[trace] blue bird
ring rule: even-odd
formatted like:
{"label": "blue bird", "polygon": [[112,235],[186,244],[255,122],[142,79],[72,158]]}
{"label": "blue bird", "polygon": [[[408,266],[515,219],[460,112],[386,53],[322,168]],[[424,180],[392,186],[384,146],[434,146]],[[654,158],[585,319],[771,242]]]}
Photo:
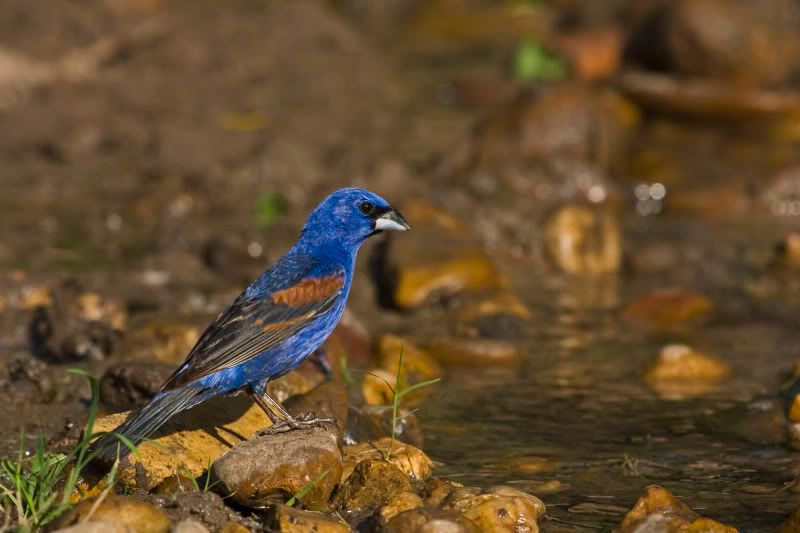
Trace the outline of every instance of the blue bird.
{"label": "blue bird", "polygon": [[[242,294],[205,330],[183,364],[169,377],[149,404],[132,414],[113,433],[122,434],[136,444],[144,440],[175,414],[221,394],[247,392],[274,423],[268,433],[314,426],[324,421],[309,415],[294,418],[275,400],[266,393],[266,384],[294,369],[319,348],[335,328],[343,313],[353,278],[357,252],[366,239],[382,231],[405,231],[410,229],[403,217],[380,196],[360,188],[344,188],[328,196],[310,215],[296,244],[246,288]],[[108,454],[118,439],[112,434],[106,434],[92,446],[102,455]]]}

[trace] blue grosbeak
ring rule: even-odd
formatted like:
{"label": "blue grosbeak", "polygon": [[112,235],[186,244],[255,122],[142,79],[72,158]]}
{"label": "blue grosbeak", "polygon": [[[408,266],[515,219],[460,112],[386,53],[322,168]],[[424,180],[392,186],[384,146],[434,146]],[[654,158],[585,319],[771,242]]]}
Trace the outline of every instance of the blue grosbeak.
{"label": "blue grosbeak", "polygon": [[[148,437],[173,415],[218,395],[246,391],[273,421],[272,432],[314,426],[321,421],[308,416],[294,418],[275,400],[266,393],[266,384],[292,370],[318,349],[335,328],[344,310],[353,277],[357,251],[367,238],[385,230],[404,231],[410,229],[403,217],[382,198],[364,189],[346,188],[332,193],[311,213],[296,244],[270,268],[263,273],[205,330],[185,361],[163,385],[159,393],[145,406],[132,414],[114,432],[125,436],[136,444]],[[101,453],[108,453],[117,438],[112,434],[106,434],[93,447]]]}

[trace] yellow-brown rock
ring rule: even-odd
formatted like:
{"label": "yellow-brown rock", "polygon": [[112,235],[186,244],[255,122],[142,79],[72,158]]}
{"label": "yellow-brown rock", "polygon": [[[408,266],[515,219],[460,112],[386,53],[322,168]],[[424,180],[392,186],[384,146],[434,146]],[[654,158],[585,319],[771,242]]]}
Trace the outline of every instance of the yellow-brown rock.
{"label": "yellow-brown rock", "polygon": [[644,533],[655,531],[666,533],[737,533],[737,530],[709,519],[700,517],[697,513],[675,497],[665,489],[657,485],[651,485],[646,488],[644,493],[637,501],[625,517],[617,533]]}
{"label": "yellow-brown rock", "polygon": [[[270,421],[261,409],[245,396],[215,398],[171,418],[152,438],[152,442],[144,442],[138,446],[138,457],[129,453],[119,466],[116,479],[133,490],[148,492],[166,478],[178,474],[186,476],[197,477],[215,460],[235,445],[251,436],[256,432],[271,425]],[[113,431],[128,417],[129,411],[102,417],[96,421],[94,432]]]}
{"label": "yellow-brown rock", "polygon": [[365,373],[361,383],[361,390],[365,402],[370,405],[391,405],[393,401],[394,391],[397,374],[386,370],[378,368],[369,370]]}
{"label": "yellow-brown rock", "polygon": [[468,322],[489,316],[504,315],[517,317],[523,319],[530,319],[532,315],[530,311],[527,307],[514,293],[507,291],[493,291],[487,295],[482,295],[474,299],[470,299],[463,303],[462,306],[455,310],[455,319],[462,322]]}
{"label": "yellow-brown rock", "polygon": [[[379,363],[382,369],[394,374],[392,384],[396,378],[402,352],[402,367],[400,371],[401,388],[421,382],[439,378],[443,375],[443,371],[436,359],[407,340],[393,335],[385,335],[379,341],[378,345]],[[428,387],[423,387],[403,397],[404,405],[412,407],[419,406],[432,389]]]}
{"label": "yellow-brown rock", "polygon": [[431,478],[426,485],[426,491],[425,505],[432,507],[437,507],[452,493],[456,490],[464,486],[455,482],[433,478]]}
{"label": "yellow-brown rock", "polygon": [[548,253],[553,262],[563,271],[570,274],[586,274],[590,275],[614,273],[619,270],[622,258],[622,242],[620,225],[616,216],[611,211],[579,205],[561,207],[547,221],[545,227],[545,240]]}
{"label": "yellow-brown rock", "polygon": [[348,533],[352,530],[346,523],[329,518],[319,513],[305,511],[292,507],[281,505],[276,508],[272,531],[283,533]]}
{"label": "yellow-brown rock", "polygon": [[200,330],[196,325],[185,323],[165,321],[155,321],[139,328],[129,334],[121,347],[121,351],[130,357],[154,358],[163,363],[178,365],[182,363],[200,336]]}
{"label": "yellow-brown rock", "polygon": [[356,464],[368,459],[386,459],[398,468],[413,481],[425,481],[432,475],[433,462],[423,451],[410,445],[397,441],[393,441],[387,437],[376,441],[364,442],[344,447],[342,451],[344,464],[342,478],[346,479],[354,469]]}
{"label": "yellow-brown rock", "polygon": [[682,399],[704,394],[714,389],[719,383],[730,375],[731,371],[730,367],[725,363],[705,354],[696,351],[685,345],[676,344],[664,346],[654,363],[646,373],[645,378],[648,384],[665,399]]}
{"label": "yellow-brown rock", "polygon": [[484,532],[505,532],[509,531],[529,533],[539,533],[538,520],[545,514],[545,505],[536,497],[506,486],[495,486],[480,494],[475,494],[472,490],[460,489],[453,492],[443,503],[443,509],[457,512],[475,524]]}
{"label": "yellow-brown rock", "polygon": [[405,491],[396,494],[385,503],[378,511],[378,518],[381,524],[386,524],[394,517],[403,512],[423,506],[423,501],[414,491]]}
{"label": "yellow-brown rock", "polygon": [[623,317],[634,323],[661,329],[671,329],[683,326],[689,326],[703,323],[709,319],[714,309],[713,303],[706,297],[700,294],[679,289],[659,289],[643,295],[628,304],[623,312]]}
{"label": "yellow-brown rock", "polygon": [[387,533],[477,533],[481,532],[477,525],[457,513],[426,506],[413,509],[400,513],[387,523],[383,530]]}
{"label": "yellow-brown rock", "polygon": [[336,510],[351,512],[359,512],[375,510],[391,501],[396,495],[405,492],[412,492],[412,487],[407,475],[393,464],[382,459],[367,459],[358,463],[350,474],[342,483],[335,495],[332,505]]}
{"label": "yellow-brown rock", "polygon": [[776,533],[800,533],[800,505],[794,509],[794,510],[790,515],[778,528]]}
{"label": "yellow-brown rock", "polygon": [[80,319],[90,322],[103,322],[108,323],[114,330],[123,331],[127,323],[127,312],[123,303],[112,298],[92,292],[87,292],[78,295],[71,305],[71,313]]}
{"label": "yellow-brown rock", "polygon": [[59,527],[68,527],[85,521],[90,522],[108,522],[128,527],[136,533],[167,533],[170,529],[170,521],[165,512],[155,506],[132,497],[108,495],[95,507],[95,500],[85,500],[63,515],[58,521]]}
{"label": "yellow-brown rock", "polygon": [[393,239],[381,269],[386,285],[393,288],[391,299],[398,307],[408,309],[420,306],[437,294],[453,294],[465,291],[480,291],[509,287],[508,278],[497,270],[489,257],[476,241],[464,229],[462,223],[449,214],[424,201],[416,201],[404,206],[403,210],[408,221],[418,234],[417,239]]}
{"label": "yellow-brown rock", "polygon": [[524,354],[517,344],[503,340],[457,337],[442,337],[433,340],[427,346],[427,350],[440,362],[446,366],[488,366],[511,367],[520,365],[524,360]]}

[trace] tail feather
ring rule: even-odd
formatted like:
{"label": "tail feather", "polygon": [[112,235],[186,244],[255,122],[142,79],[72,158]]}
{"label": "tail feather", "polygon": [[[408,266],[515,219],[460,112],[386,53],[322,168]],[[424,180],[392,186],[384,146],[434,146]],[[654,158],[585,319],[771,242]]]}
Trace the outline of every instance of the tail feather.
{"label": "tail feather", "polygon": [[139,444],[147,438],[159,428],[171,417],[181,411],[190,408],[203,400],[200,396],[204,389],[195,387],[185,387],[181,389],[159,393],[145,406],[129,415],[127,419],[118,427],[111,432],[104,435],[92,445],[92,451],[99,451],[98,456],[105,460],[113,460],[119,444],[120,457],[124,457],[130,451],[115,435],[123,435],[135,445]]}

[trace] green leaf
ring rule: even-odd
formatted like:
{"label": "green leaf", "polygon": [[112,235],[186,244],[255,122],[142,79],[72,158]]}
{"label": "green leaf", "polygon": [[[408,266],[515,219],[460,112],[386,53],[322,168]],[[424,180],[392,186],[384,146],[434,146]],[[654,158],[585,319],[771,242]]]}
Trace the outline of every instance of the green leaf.
{"label": "green leaf", "polygon": [[288,211],[288,206],[285,199],[279,195],[271,194],[265,194],[258,197],[257,210],[257,220],[259,225],[268,226],[273,224],[285,216]]}
{"label": "green leaf", "polygon": [[403,389],[403,390],[399,392],[398,397],[402,397],[409,393],[424,387],[432,385],[441,381],[441,378],[436,378],[431,380],[420,382]]}
{"label": "green leaf", "polygon": [[515,55],[513,69],[513,75],[516,80],[524,82],[538,80],[545,80],[560,79],[565,77],[567,72],[566,63],[559,57],[549,53],[539,44],[530,40],[525,40],[520,43]]}

